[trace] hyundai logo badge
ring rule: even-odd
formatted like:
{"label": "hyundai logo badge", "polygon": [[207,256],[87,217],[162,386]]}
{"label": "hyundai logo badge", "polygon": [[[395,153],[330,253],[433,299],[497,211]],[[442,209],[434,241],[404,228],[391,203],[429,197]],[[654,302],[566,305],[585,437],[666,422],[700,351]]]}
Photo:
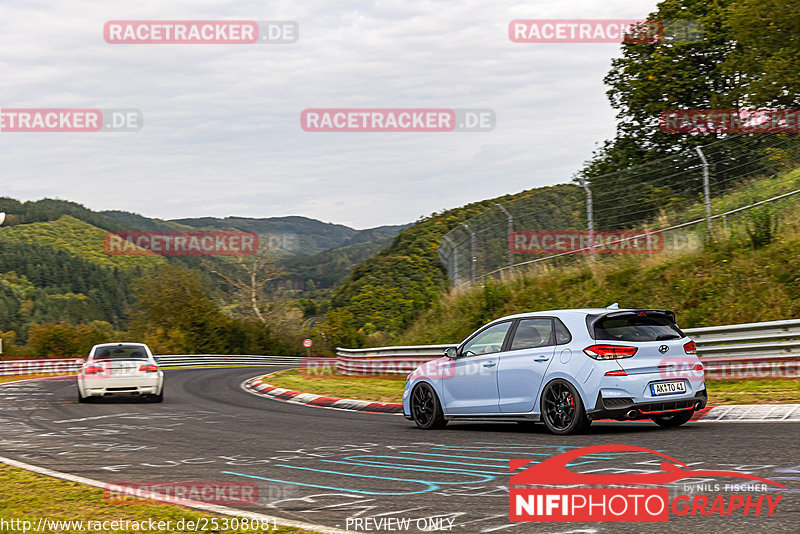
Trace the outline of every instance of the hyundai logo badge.
{"label": "hyundai logo badge", "polygon": [[670,348],[666,345],[661,345],[658,349],[661,354],[666,353],[669,349]]}

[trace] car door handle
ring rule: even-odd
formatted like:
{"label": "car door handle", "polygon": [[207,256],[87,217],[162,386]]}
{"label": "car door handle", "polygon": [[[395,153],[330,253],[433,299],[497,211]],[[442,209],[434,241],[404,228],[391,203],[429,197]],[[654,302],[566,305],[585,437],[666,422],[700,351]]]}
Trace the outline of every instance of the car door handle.
{"label": "car door handle", "polygon": [[492,361],[488,361],[483,363],[483,366],[488,368],[493,367],[496,365],[496,362]]}
{"label": "car door handle", "polygon": [[538,356],[534,358],[534,361],[538,361],[538,362],[550,360],[550,356],[546,356],[542,355],[544,356]]}

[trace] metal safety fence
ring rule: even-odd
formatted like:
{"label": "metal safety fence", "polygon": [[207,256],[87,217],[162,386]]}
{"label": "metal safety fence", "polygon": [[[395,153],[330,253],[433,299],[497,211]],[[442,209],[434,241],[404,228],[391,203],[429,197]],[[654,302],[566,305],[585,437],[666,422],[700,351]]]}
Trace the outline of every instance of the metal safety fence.
{"label": "metal safety fence", "polygon": [[[298,367],[304,358],[292,356],[233,355],[155,355],[155,359],[160,366],[165,368],[188,367],[279,366]],[[0,376],[75,374],[79,372],[85,360],[81,358],[41,358],[43,359],[11,360],[0,361]]]}
{"label": "metal safety fence", "polygon": [[501,277],[541,262],[560,265],[582,261],[596,261],[619,254],[656,254],[700,250],[709,236],[726,232],[750,210],[766,204],[774,206],[799,200],[800,186],[800,135],[735,135],[710,144],[588,180],[580,179],[520,195],[514,202],[495,205],[455,227],[442,238],[438,247],[438,256],[454,286],[478,282],[489,276]]}
{"label": "metal safety fence", "polygon": [[[800,319],[683,329],[685,333],[695,341],[699,358],[703,362],[707,380],[734,380],[750,378],[800,378]],[[405,375],[423,363],[442,356],[445,350],[456,344],[386,347],[363,349],[337,348],[336,373],[346,375]]]}

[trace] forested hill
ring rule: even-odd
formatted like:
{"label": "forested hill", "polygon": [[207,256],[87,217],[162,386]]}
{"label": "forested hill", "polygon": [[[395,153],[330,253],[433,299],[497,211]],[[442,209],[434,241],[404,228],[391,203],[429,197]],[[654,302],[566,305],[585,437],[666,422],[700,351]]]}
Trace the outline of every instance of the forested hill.
{"label": "forested hill", "polygon": [[286,217],[256,218],[233,217],[219,218],[213,217],[178,219],[171,222],[200,229],[234,229],[256,233],[260,236],[267,236],[267,246],[273,246],[289,252],[300,254],[313,254],[330,249],[393,237],[403,226],[387,226],[364,230],[356,230],[344,225],[328,223],[300,216],[290,216]]}
{"label": "forested hill", "polygon": [[332,346],[355,347],[385,343],[410,324],[421,311],[427,309],[448,286],[446,273],[439,261],[437,251],[439,242],[444,235],[460,223],[496,204],[535,198],[537,205],[546,209],[548,205],[572,203],[582,198],[582,190],[576,184],[562,184],[555,186],[536,188],[475,203],[431,215],[418,221],[400,233],[389,247],[357,266],[346,280],[334,293],[324,327]]}
{"label": "forested hill", "polygon": [[271,270],[281,275],[273,278],[284,285],[272,288],[281,296],[296,297],[305,287],[316,290],[333,287],[343,280],[353,266],[388,245],[401,227],[384,227],[360,230],[301,217],[250,219],[240,217],[187,219],[179,221],[161,220],[123,211],[95,212],[75,202],[53,199],[24,202],[0,197],[0,211],[6,214],[0,233],[0,333],[8,348],[27,341],[30,328],[42,330],[42,325],[54,325],[44,333],[53,337],[69,337],[64,325],[90,325],[93,333],[99,328],[106,337],[114,330],[128,330],[135,312],[134,282],[141,278],[147,279],[153,270],[168,265],[193,270],[217,305],[232,306],[237,302],[236,290],[213,272],[235,273],[235,259],[205,256],[109,255],[104,250],[104,236],[111,231],[167,231],[224,229],[256,232]]}

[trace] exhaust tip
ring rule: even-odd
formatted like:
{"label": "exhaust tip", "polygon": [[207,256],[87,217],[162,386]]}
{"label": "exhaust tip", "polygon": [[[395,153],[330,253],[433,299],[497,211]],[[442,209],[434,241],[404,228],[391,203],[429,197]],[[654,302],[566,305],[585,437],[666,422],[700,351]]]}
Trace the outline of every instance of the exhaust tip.
{"label": "exhaust tip", "polygon": [[627,418],[631,419],[635,418],[638,414],[638,410],[632,409],[625,413]]}

